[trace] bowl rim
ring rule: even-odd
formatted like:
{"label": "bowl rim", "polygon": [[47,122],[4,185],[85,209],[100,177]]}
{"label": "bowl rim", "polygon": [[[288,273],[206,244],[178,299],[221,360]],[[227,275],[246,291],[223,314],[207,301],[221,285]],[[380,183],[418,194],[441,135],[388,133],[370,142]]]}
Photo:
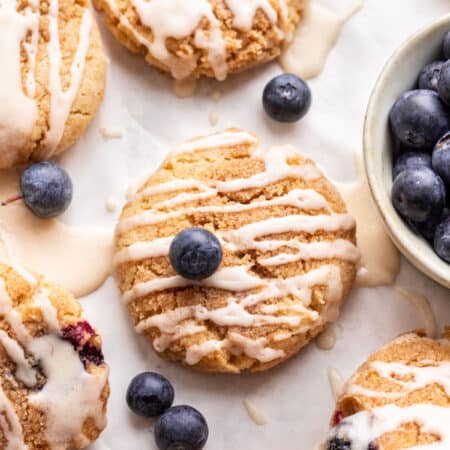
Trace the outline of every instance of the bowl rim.
{"label": "bowl rim", "polygon": [[[375,107],[377,103],[379,93],[384,85],[388,81],[391,71],[398,61],[399,57],[416,45],[435,30],[447,24],[450,31],[450,13],[420,29],[402,43],[393,53],[384,65],[371,92],[365,114],[363,129],[363,157],[365,170],[372,197],[388,234],[401,253],[417,268],[431,278],[446,288],[450,288],[450,265],[441,260],[430,246],[430,250],[437,259],[435,264],[426,258],[422,258],[416,253],[410,249],[410,240],[408,235],[413,233],[399,216],[394,217],[383,209],[387,196],[390,202],[383,183],[376,177],[376,159],[371,150],[371,144],[374,140],[373,122],[377,112]],[[415,239],[423,239],[418,236],[414,236]],[[395,231],[398,226],[400,233]],[[441,261],[447,267],[442,267]],[[401,225],[397,224],[400,220]]]}

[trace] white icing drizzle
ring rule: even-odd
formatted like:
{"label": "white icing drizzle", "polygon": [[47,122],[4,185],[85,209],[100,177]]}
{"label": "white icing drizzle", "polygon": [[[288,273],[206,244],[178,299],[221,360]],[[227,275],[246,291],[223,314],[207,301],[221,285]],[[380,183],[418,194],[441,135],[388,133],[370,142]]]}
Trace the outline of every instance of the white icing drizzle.
{"label": "white icing drizzle", "polygon": [[[100,397],[107,380],[108,372],[105,368],[100,374],[92,375],[85,371],[78,354],[69,342],[57,337],[60,330],[56,309],[52,304],[45,289],[39,286],[37,281],[28,273],[26,278],[34,280],[32,286],[35,290],[33,297],[33,306],[40,310],[51,334],[35,337],[31,335],[22,320],[21,314],[15,309],[7,292],[3,278],[0,277],[0,313],[9,324],[16,337],[15,341],[4,331],[0,329],[0,342],[11,359],[16,365],[16,378],[31,388],[37,383],[36,370],[26,358],[25,349],[39,362],[46,377],[46,383],[40,391],[29,395],[29,401],[37,407],[45,411],[47,423],[46,438],[51,449],[61,449],[76,436],[81,435],[84,422],[89,417],[93,418],[99,428],[103,428],[105,418]],[[0,409],[4,410],[8,421],[0,413],[0,426],[8,441],[7,450],[26,449],[21,425],[13,404],[0,387]],[[85,446],[90,442],[85,436],[76,441]],[[67,404],[71,405],[69,421],[67,418]]]}
{"label": "white icing drizzle", "polygon": [[[180,40],[193,36],[195,46],[206,51],[208,61],[217,79],[222,80],[226,78],[228,69],[227,65],[226,44],[221,27],[221,23],[213,11],[211,3],[207,0],[191,0],[187,2],[183,0],[131,0],[141,23],[152,31],[152,41],[144,37],[120,10],[115,0],[107,0],[110,10],[118,19],[122,27],[128,30],[139,43],[146,48],[150,55],[165,65],[175,79],[183,79],[189,77],[195,69],[198,57],[194,54],[184,55],[171,53],[166,43],[169,38]],[[233,27],[246,31],[250,30],[257,10],[261,8],[272,23],[278,24],[278,16],[268,0],[248,0],[244,2],[233,0],[227,0],[226,4],[233,13]],[[287,11],[286,0],[279,0],[282,19],[287,18]],[[208,26],[205,30],[200,26],[205,19]]]}
{"label": "white icing drizzle", "polygon": [[[323,175],[313,164],[307,162],[302,165],[289,164],[289,160],[299,158],[293,147],[274,147],[266,151],[257,147],[257,139],[251,134],[240,131],[227,131],[210,136],[193,140],[175,150],[175,158],[182,158],[184,154],[205,149],[242,145],[248,146],[250,157],[264,161],[265,170],[247,178],[211,182],[207,184],[194,179],[185,180],[175,179],[162,184],[145,187],[136,194],[136,199],[168,193],[174,194],[169,198],[152,204],[152,208],[121,220],[116,230],[119,235],[137,227],[160,223],[185,215],[208,213],[236,213],[279,205],[295,207],[300,213],[270,218],[244,225],[237,229],[221,230],[215,233],[225,251],[235,252],[253,249],[263,253],[281,251],[277,254],[257,256],[257,262],[265,267],[312,259],[330,262],[303,274],[283,279],[262,278],[245,266],[223,267],[211,277],[200,282],[191,281],[180,276],[160,277],[136,283],[131,289],[123,293],[123,302],[128,303],[155,292],[172,289],[202,286],[230,291],[225,306],[211,310],[201,305],[188,306],[148,317],[137,324],[136,329],[140,334],[151,328],[159,329],[160,335],[153,341],[156,351],[164,351],[176,340],[204,331],[203,321],[209,321],[219,326],[258,327],[270,324],[282,324],[289,328],[273,338],[275,342],[287,339],[312,327],[336,319],[342,292],[341,268],[332,261],[337,258],[354,262],[359,260],[359,252],[351,242],[344,239],[325,241],[302,242],[296,239],[277,239],[271,236],[291,232],[312,234],[318,231],[332,232],[353,229],[356,223],[350,215],[334,213],[332,207],[324,197],[314,190],[297,188],[270,199],[256,199],[246,204],[236,202],[219,205],[190,206],[185,204],[213,199],[220,193],[234,192],[252,188],[261,188],[287,178],[315,180]],[[187,364],[196,364],[207,354],[224,349],[237,353],[241,352],[264,363],[284,356],[284,351],[266,347],[269,341],[265,338],[251,340],[243,334],[228,332],[223,340],[207,340],[187,349],[185,360]],[[119,251],[115,256],[115,264],[168,255],[174,235],[147,241],[138,241]],[[309,308],[312,300],[313,287],[323,286],[327,292],[327,304],[321,314]],[[301,210],[318,212],[314,215],[300,214]],[[274,299],[280,299],[276,304],[263,303]],[[292,253],[283,253],[283,249],[289,249]]]}
{"label": "white icing drizzle", "polygon": [[[18,4],[17,0],[3,0],[0,4],[0,58],[3,62],[2,79],[0,86],[0,116],[0,144],[2,151],[0,158],[0,167],[13,166],[29,138],[38,115],[38,108],[35,97],[36,91],[35,73],[39,38],[39,29],[41,16],[39,0],[31,0],[22,13],[17,11]],[[42,144],[42,157],[49,157],[55,152],[64,130],[65,123],[70,112],[70,108],[80,85],[85,63],[92,20],[89,12],[85,10],[80,29],[79,42],[71,68],[71,77],[69,90],[63,92],[60,79],[61,51],[58,27],[59,4],[57,0],[51,0],[49,6],[48,21],[49,41],[47,48],[49,61],[50,127]],[[27,69],[23,86],[22,79],[21,52],[22,48],[27,56]]]}

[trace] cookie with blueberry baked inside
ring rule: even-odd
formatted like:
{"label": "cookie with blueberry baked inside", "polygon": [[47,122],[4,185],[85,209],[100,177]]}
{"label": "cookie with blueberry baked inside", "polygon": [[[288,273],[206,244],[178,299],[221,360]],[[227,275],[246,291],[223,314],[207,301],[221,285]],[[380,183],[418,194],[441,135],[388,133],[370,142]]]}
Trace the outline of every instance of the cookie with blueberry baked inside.
{"label": "cookie with blueberry baked inside", "polygon": [[104,361],[100,337],[93,327],[83,318],[81,307],[76,299],[65,290],[46,281],[41,277],[27,272],[23,269],[0,263],[0,406],[5,420],[0,421],[0,448],[39,450],[60,449],[82,449],[97,438],[106,425],[106,405],[109,394],[108,368]]}
{"label": "cookie with blueberry baked inside", "polygon": [[339,307],[353,284],[359,252],[355,246],[355,224],[338,192],[312,161],[302,156],[291,146],[263,148],[255,135],[234,129],[185,142],[172,152],[157,172],[146,181],[123,209],[116,231],[115,269],[119,287],[137,331],[147,336],[160,356],[199,370],[217,372],[239,372],[243,370],[263,370],[278,364],[293,355],[338,316]]}
{"label": "cookie with blueberry baked inside", "polygon": [[178,80],[191,76],[207,76],[223,80],[229,74],[241,71],[273,59],[279,55],[282,47],[292,37],[297,25],[301,20],[308,0],[265,0],[261,1],[217,0],[191,0],[187,2],[183,0],[128,0],[124,1],[110,0],[94,0],[97,9],[104,12],[106,23],[116,38],[129,49],[143,54],[147,62],[170,74]]}
{"label": "cookie with blueberry baked inside", "polygon": [[411,448],[424,450],[441,449],[447,448],[450,438],[448,425],[450,421],[450,329],[447,328],[441,340],[434,340],[427,337],[421,332],[412,332],[399,337],[372,355],[357,371],[345,387],[343,394],[339,397],[332,420],[332,427],[324,450],[398,450]]}

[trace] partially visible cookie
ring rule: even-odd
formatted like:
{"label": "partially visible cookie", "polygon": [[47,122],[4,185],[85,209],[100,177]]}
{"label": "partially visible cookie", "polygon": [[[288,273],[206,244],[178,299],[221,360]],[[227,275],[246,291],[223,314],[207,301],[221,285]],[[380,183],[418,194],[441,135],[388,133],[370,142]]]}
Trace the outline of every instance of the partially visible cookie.
{"label": "partially visible cookie", "polygon": [[97,333],[83,317],[81,307],[76,299],[67,291],[23,270],[0,263],[0,408],[2,413],[0,417],[0,448],[7,449],[49,450],[54,449],[64,450],[81,449],[96,439],[105,426],[106,418],[106,405],[109,394],[108,367],[104,362],[101,347],[101,339]]}
{"label": "partially visible cookie", "polygon": [[130,50],[144,54],[147,61],[178,79],[194,76],[198,77],[204,75],[222,80],[230,73],[234,73],[271,60],[278,56],[284,43],[290,40],[297,24],[301,21],[307,0],[148,0],[93,0],[97,10],[104,11],[106,23],[116,38]]}
{"label": "partially visible cookie", "polygon": [[75,143],[94,116],[102,100],[106,74],[106,61],[103,51],[98,28],[85,0],[26,0],[22,1],[12,0],[1,6],[2,22],[0,29],[0,57],[3,68],[0,72],[0,168],[6,168],[37,160],[46,159],[59,153]]}
{"label": "partially visible cookie", "polygon": [[[290,146],[262,148],[255,135],[239,130],[228,131],[187,141],[173,152],[154,175],[149,178],[124,208],[116,232],[116,252],[115,261],[118,284],[137,331],[149,337],[158,353],[165,358],[179,361],[198,370],[217,372],[239,372],[243,370],[263,370],[278,364],[293,355],[338,316],[339,307],[352,286],[359,253],[355,246],[355,221],[347,212],[344,202],[335,188],[323,175],[314,162],[303,157]],[[175,274],[168,257],[169,247],[175,235],[185,229],[193,226],[206,228],[220,240],[223,252],[222,264],[211,277],[199,282],[191,281]]]}
{"label": "partially visible cookie", "polygon": [[436,341],[426,337],[420,332],[413,332],[401,336],[372,355],[356,372],[346,386],[343,393],[338,400],[332,420],[332,427],[325,450],[398,450],[402,449],[443,450],[450,448],[450,328],[447,328],[441,340]]}

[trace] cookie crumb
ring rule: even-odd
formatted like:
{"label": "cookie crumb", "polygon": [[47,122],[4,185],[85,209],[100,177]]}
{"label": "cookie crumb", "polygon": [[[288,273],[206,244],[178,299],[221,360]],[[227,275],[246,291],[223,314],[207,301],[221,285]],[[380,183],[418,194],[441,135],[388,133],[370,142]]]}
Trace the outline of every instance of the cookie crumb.
{"label": "cookie crumb", "polygon": [[261,426],[267,424],[267,420],[266,418],[260,410],[251,400],[247,398],[243,402],[246,408],[247,412],[249,416],[256,425]]}

